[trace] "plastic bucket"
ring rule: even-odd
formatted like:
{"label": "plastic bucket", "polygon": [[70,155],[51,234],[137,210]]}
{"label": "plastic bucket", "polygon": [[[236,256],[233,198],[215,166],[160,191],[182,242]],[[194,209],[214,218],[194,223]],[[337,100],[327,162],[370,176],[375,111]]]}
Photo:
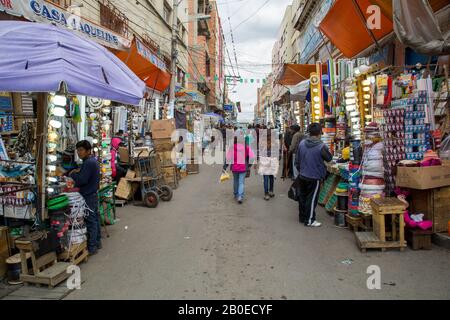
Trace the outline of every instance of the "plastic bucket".
{"label": "plastic bucket", "polygon": [[342,211],[335,211],[334,220],[336,226],[345,227],[346,224],[345,219],[345,211],[341,212]]}
{"label": "plastic bucket", "polygon": [[346,211],[348,208],[348,196],[338,196],[337,205],[338,210],[342,210]]}

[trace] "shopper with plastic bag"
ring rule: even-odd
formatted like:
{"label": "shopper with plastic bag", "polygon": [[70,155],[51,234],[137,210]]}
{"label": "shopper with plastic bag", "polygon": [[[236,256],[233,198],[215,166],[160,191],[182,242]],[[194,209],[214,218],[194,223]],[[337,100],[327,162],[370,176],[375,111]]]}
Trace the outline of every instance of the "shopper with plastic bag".
{"label": "shopper with plastic bag", "polygon": [[278,146],[279,141],[276,135],[272,137],[272,132],[275,131],[268,129],[270,130],[261,131],[265,133],[260,135],[260,142],[259,147],[260,155],[258,165],[258,174],[263,176],[264,182],[264,192],[265,194],[264,199],[267,201],[275,196],[274,191],[274,180],[278,173],[279,167],[279,159],[278,155],[279,145]]}
{"label": "shopper with plastic bag", "polygon": [[230,163],[231,165],[231,170],[233,174],[233,178],[234,182],[233,186],[234,196],[238,203],[242,205],[243,201],[245,192],[245,179],[247,174],[250,170],[252,164],[254,160],[255,156],[249,145],[245,141],[245,137],[242,131],[238,130],[234,139],[234,143],[228,150],[226,154],[226,162],[223,167],[223,170],[226,171]]}

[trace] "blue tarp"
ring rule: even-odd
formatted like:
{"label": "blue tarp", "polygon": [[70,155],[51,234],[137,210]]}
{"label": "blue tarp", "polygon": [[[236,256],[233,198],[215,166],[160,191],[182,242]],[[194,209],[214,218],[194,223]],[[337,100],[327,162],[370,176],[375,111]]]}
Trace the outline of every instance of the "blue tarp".
{"label": "blue tarp", "polygon": [[104,47],[88,39],[82,37],[72,32],[52,25],[28,22],[12,21],[0,21],[0,91],[13,92],[57,92],[62,82],[66,83],[69,93],[112,100],[125,104],[138,105],[144,96],[145,84],[121,61]]}

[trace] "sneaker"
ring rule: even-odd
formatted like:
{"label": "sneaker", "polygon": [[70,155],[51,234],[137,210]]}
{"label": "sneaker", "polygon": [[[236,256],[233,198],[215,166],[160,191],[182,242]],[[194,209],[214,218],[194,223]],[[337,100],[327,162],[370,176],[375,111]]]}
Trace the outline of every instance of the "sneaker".
{"label": "sneaker", "polygon": [[323,224],[317,221],[314,221],[313,223],[306,225],[309,227],[319,227]]}
{"label": "sneaker", "polygon": [[89,251],[89,256],[93,256],[97,254],[98,252],[98,251],[96,248],[95,250]]}
{"label": "sneaker", "polygon": [[97,246],[98,249],[102,249],[102,243],[100,242]]}
{"label": "sneaker", "polygon": [[241,204],[243,203],[243,199],[242,198],[238,198],[238,203]]}
{"label": "sneaker", "polygon": [[267,194],[264,196],[264,200],[268,201],[270,198],[269,194]]}
{"label": "sneaker", "polygon": [[273,192],[269,192],[269,196],[272,198],[276,196],[275,195]]}

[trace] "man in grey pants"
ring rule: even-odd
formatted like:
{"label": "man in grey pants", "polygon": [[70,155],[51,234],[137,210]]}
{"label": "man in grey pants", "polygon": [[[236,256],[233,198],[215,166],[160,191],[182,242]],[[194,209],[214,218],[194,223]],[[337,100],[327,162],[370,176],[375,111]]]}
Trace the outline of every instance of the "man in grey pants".
{"label": "man in grey pants", "polygon": [[311,227],[320,227],[321,223],[316,220],[316,216],[315,209],[317,205],[320,189],[320,183],[326,176],[327,172],[326,167],[324,162],[330,162],[332,159],[332,155],[326,145],[321,141],[320,137],[323,129],[319,123],[312,123],[308,128],[310,137],[302,141],[298,147],[296,161],[296,166],[299,171],[298,181],[299,183],[299,222]]}

